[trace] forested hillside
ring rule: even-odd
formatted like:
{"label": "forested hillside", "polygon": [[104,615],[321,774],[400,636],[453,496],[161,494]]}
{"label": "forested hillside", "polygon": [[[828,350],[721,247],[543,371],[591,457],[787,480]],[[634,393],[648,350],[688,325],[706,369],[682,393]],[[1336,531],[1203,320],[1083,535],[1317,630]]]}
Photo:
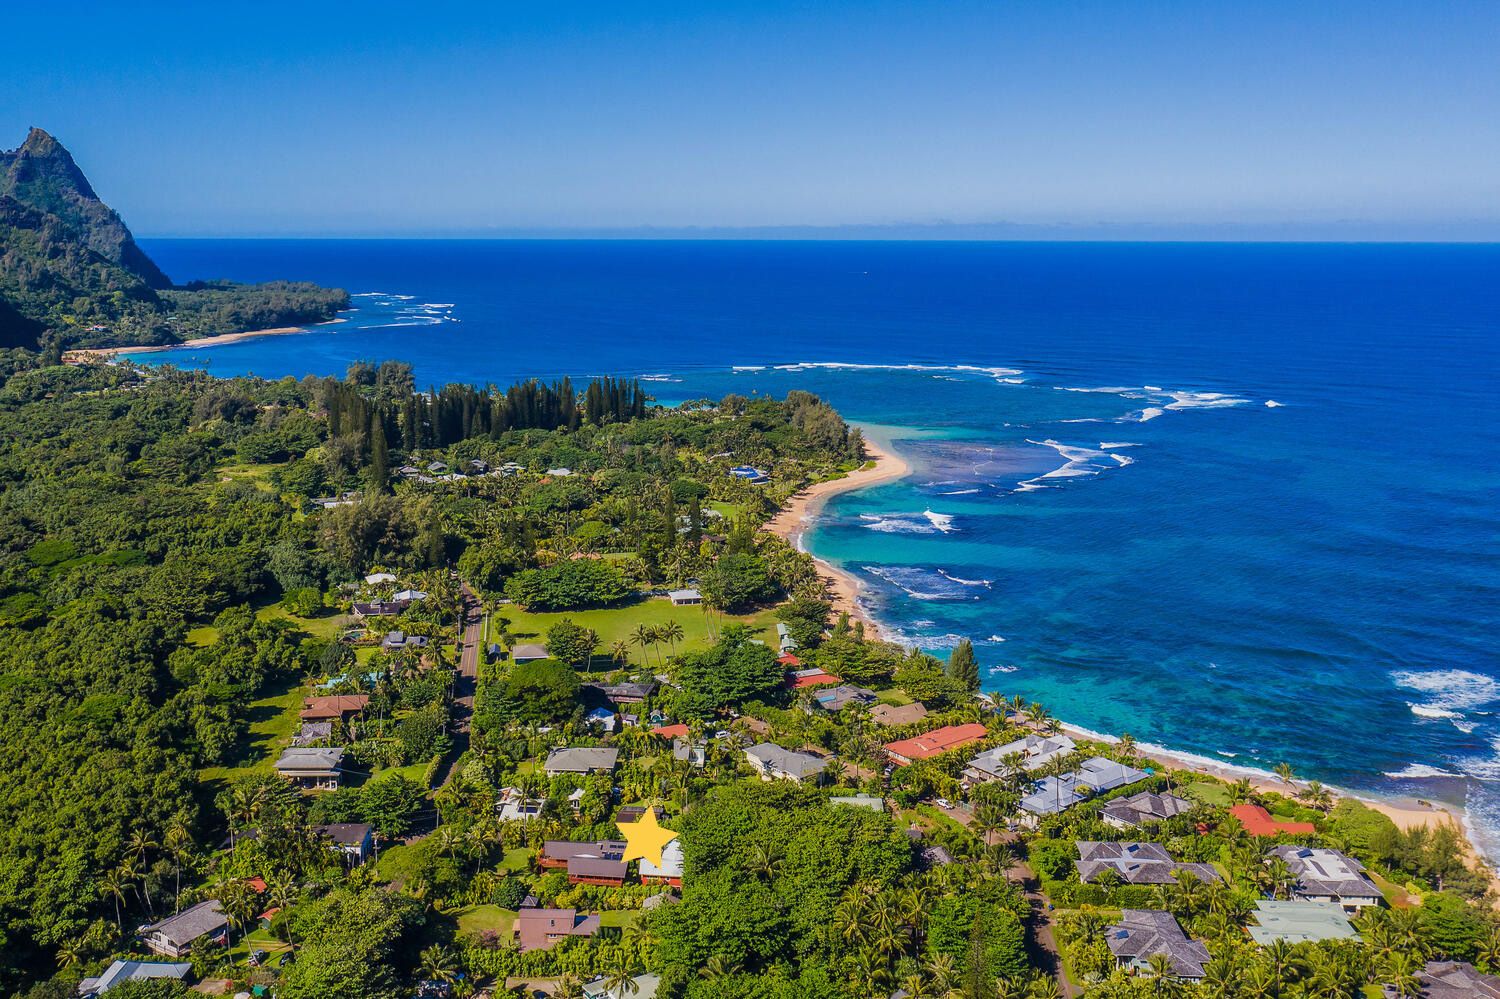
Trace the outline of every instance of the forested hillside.
{"label": "forested hillside", "polygon": [[239,285],[226,282],[196,283],[177,288],[137,244],[121,217],[101,201],[66,149],[48,133],[34,128],[19,149],[0,152],[0,347],[36,347],[44,338],[68,346],[166,344],[212,334],[323,321],[349,305],[347,292],[303,283],[278,282],[261,285]]}

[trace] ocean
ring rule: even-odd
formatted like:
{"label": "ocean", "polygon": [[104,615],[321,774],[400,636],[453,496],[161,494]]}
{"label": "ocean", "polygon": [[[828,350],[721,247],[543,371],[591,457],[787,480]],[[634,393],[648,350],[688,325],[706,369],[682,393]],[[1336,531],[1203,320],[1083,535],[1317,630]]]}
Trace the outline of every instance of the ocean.
{"label": "ocean", "polygon": [[1476,840],[1492,859],[1500,855],[1500,245],[143,240],[145,247],[173,278],[310,279],[356,292],[350,321],[313,332],[140,357],[230,375],[340,374],[356,358],[410,361],[421,384],[603,374],[643,376],[661,401],[809,389],[892,445],[913,465],[906,480],[834,498],[804,544],[862,579],[871,611],[894,637],[941,654],[962,636],[974,639],[988,688],[1042,702],[1067,722],[1255,771],[1288,761],[1300,775],[1370,794],[1419,797],[1466,806]]}

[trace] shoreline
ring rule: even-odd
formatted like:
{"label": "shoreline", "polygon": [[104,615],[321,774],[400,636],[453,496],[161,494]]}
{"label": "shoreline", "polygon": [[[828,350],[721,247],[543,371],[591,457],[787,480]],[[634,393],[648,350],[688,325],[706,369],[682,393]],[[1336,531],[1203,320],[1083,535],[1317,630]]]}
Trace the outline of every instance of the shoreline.
{"label": "shoreline", "polygon": [[[807,551],[803,539],[830,497],[905,477],[911,466],[889,446],[866,437],[865,447],[874,463],[839,479],[816,483],[793,495],[778,514],[764,525],[766,530],[783,538],[800,551]],[[1422,826],[1451,825],[1463,845],[1463,858],[1467,867],[1490,875],[1492,893],[1500,897],[1500,875],[1478,848],[1471,833],[1466,809],[1459,805],[1407,797],[1383,797],[1374,792],[1361,793],[1331,785],[1324,785],[1336,800],[1349,797],[1386,816],[1403,832]],[[1290,784],[1256,768],[1216,763],[1191,753],[1153,745],[1141,745],[1140,755],[1162,766],[1231,782],[1246,778],[1257,793],[1276,793],[1292,799],[1297,789],[1309,783],[1305,780],[1295,780]],[[858,602],[863,585],[855,575],[808,551],[828,583],[835,613],[845,613],[881,634],[881,624]],[[1061,727],[1068,734],[1098,741],[1114,741],[1118,738],[1065,723]]]}
{"label": "shoreline", "polygon": [[337,318],[304,326],[280,327],[209,336],[166,345],[131,345],[115,347],[96,347],[72,349],[64,352],[64,361],[68,363],[80,363],[90,361],[107,361],[123,355],[128,355],[220,346],[260,337],[285,335],[310,332],[313,328],[347,322],[344,317]]}
{"label": "shoreline", "polygon": [[[903,478],[910,470],[910,465],[888,446],[874,440],[865,432],[865,450],[873,464],[855,470],[840,478],[812,484],[790,497],[778,514],[764,525],[765,530],[782,538],[799,551],[807,550],[801,541],[823,507],[832,496]],[[863,585],[855,575],[809,552],[828,584],[835,614],[847,613],[852,621],[857,620],[879,633],[880,625],[858,602]]]}

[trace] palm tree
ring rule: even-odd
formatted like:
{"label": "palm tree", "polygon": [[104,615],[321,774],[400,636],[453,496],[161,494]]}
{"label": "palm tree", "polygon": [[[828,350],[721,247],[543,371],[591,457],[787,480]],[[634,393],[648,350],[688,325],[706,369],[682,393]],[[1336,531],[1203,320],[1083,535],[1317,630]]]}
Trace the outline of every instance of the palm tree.
{"label": "palm tree", "polygon": [[638,624],[629,636],[629,641],[642,649],[644,664],[650,662],[646,657],[647,646],[654,643],[654,629],[644,624]]}
{"label": "palm tree", "polygon": [[633,995],[639,991],[639,986],[628,965],[622,959],[605,975],[604,986],[606,992],[615,999],[622,999],[626,996]]}
{"label": "palm tree", "polygon": [[102,876],[98,884],[97,891],[100,896],[108,896],[113,898],[114,903],[117,927],[123,932],[123,922],[121,908],[128,883],[118,872],[109,872]]}
{"label": "palm tree", "polygon": [[553,999],[586,999],[582,984],[579,978],[572,974],[566,974],[554,985]]}
{"label": "palm tree", "polygon": [[611,659],[619,666],[624,666],[629,664],[629,646],[626,640],[615,641],[611,647],[610,652]]}
{"label": "palm tree", "polygon": [[708,958],[704,965],[698,969],[699,976],[706,979],[721,979],[731,976],[737,972],[737,966],[720,954],[715,954]]}
{"label": "palm tree", "polygon": [[1276,765],[1274,769],[1275,775],[1284,783],[1291,786],[1295,781],[1295,774],[1293,769],[1289,763],[1283,762]]}
{"label": "palm tree", "polygon": [[1122,755],[1128,760],[1135,757],[1138,747],[1135,739],[1129,732],[1123,732],[1117,743],[1117,747]]}
{"label": "palm tree", "polygon": [[423,979],[451,984],[461,975],[461,965],[457,954],[449,947],[435,943],[421,951],[419,971]]}
{"label": "palm tree", "polygon": [[663,626],[661,633],[663,638],[672,648],[674,656],[676,643],[685,639],[685,632],[683,626],[674,619]]}
{"label": "palm tree", "polygon": [[746,867],[753,873],[769,881],[774,879],[781,866],[781,857],[776,851],[762,843],[757,843],[752,846]]}
{"label": "palm tree", "polygon": [[183,858],[193,845],[190,828],[180,814],[173,818],[166,830],[164,837],[165,847],[173,858],[175,883],[174,896],[174,911],[180,911],[181,871]]}

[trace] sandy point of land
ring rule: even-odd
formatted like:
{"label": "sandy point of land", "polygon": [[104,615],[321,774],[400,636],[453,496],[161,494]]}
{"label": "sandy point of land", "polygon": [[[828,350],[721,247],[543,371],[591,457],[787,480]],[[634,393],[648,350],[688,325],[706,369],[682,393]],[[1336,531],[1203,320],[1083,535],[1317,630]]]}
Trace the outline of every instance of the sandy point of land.
{"label": "sandy point of land", "polygon": [[[872,440],[867,435],[864,450],[873,461],[841,478],[813,484],[790,498],[779,513],[765,525],[766,530],[785,539],[795,547],[801,548],[801,539],[829,498],[835,495],[898,479],[907,474],[911,467],[890,449]],[[867,627],[878,629],[878,624],[859,606],[858,599],[862,584],[853,574],[815,557],[819,570],[828,581],[835,613],[848,613],[851,619],[863,621]]]}
{"label": "sandy point of land", "polygon": [[345,318],[337,318],[308,326],[280,327],[203,337],[166,345],[83,348],[64,352],[64,360],[69,363],[80,363],[88,361],[106,361],[116,356],[184,349],[194,349],[224,345],[258,337],[304,333],[314,326],[332,325],[345,322]]}

